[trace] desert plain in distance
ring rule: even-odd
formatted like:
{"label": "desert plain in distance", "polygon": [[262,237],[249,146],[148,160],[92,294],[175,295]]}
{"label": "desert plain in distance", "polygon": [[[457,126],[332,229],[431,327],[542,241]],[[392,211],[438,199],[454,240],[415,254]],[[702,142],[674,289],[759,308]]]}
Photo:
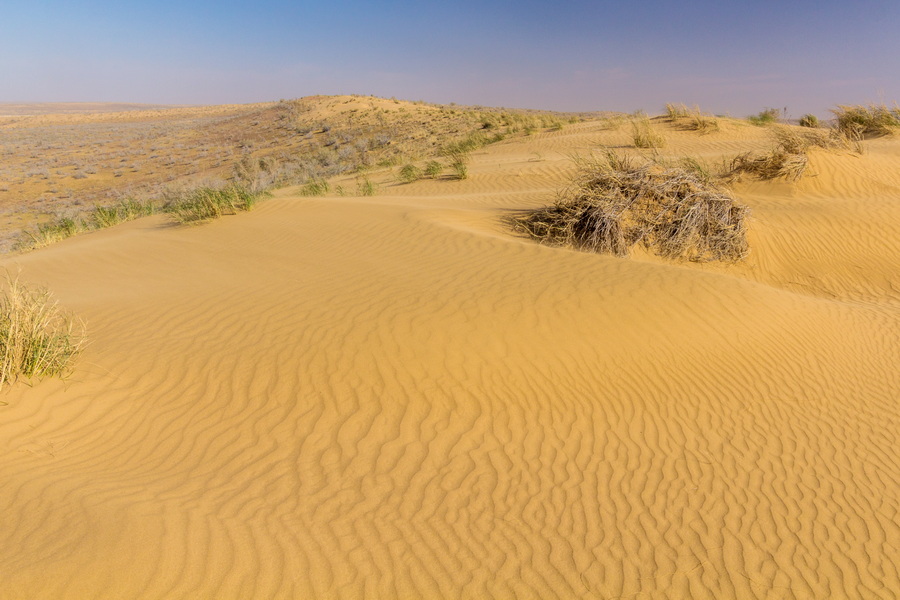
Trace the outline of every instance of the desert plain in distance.
{"label": "desert plain in distance", "polygon": [[[0,107],[2,269],[46,289],[86,325],[87,343],[66,378],[14,383],[0,391],[0,595],[6,598],[503,598],[894,599],[900,592],[900,135],[864,136],[854,147],[805,149],[802,177],[735,177],[726,182],[736,200],[749,207],[747,258],[733,262],[668,260],[638,248],[626,258],[540,244],[508,226],[511,215],[551,204],[576,176],[574,157],[612,150],[635,161],[694,161],[714,171],[744,153],[769,153],[777,128],[802,131],[795,125],[706,116],[715,124],[696,128],[690,117],[566,114],[438,105],[362,96],[317,97],[263,104],[201,107]],[[238,178],[274,189],[251,210],[195,226],[176,226],[166,214],[151,215],[24,252],[15,250],[18,232],[128,196],[166,195],[168,189]],[[445,161],[440,148],[474,134],[486,142],[468,152],[465,179],[450,172],[403,182],[402,167]],[[642,125],[658,143],[635,148],[635,128]]]}

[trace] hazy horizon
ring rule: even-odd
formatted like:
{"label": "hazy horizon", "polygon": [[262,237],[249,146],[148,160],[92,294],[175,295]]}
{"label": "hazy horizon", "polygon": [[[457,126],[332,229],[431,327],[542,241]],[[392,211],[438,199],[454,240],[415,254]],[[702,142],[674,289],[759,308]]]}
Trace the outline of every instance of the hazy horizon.
{"label": "hazy horizon", "polygon": [[465,0],[448,7],[396,1],[376,5],[348,0],[319,4],[267,0],[251,5],[236,1],[179,3],[166,0],[153,4],[88,1],[75,5],[54,0],[38,6],[15,0],[7,8],[0,43],[0,102],[102,102],[195,105],[260,102],[319,94],[362,94],[434,102],[576,111],[613,110],[659,112],[666,102],[683,102],[713,113],[746,116],[767,107],[786,108],[793,118],[809,111],[824,117],[836,105],[900,100],[900,40],[895,34],[900,5],[883,0],[849,3],[800,1],[788,6],[768,0],[749,6],[703,0],[687,5],[651,0],[626,6],[617,3],[577,1],[551,7],[535,1],[477,3]]}

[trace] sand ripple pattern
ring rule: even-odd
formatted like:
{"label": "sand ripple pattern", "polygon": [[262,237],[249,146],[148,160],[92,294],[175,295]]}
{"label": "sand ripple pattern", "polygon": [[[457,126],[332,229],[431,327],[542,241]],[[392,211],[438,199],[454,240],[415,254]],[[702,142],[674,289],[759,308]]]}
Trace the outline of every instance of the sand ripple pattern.
{"label": "sand ripple pattern", "polygon": [[[150,218],[15,259],[29,280],[48,284],[62,301],[88,320],[92,341],[72,381],[14,388],[1,409],[0,576],[5,598],[591,598],[890,599],[900,597],[900,404],[900,308],[882,286],[864,298],[802,292],[763,272],[782,242],[763,239],[764,258],[744,271],[629,261],[541,247],[503,233],[497,219],[508,207],[531,201],[524,191],[504,191],[504,173],[479,178],[476,162],[468,201],[424,196],[271,200],[252,213],[200,228],[176,229]],[[546,178],[563,176],[549,164]]]}

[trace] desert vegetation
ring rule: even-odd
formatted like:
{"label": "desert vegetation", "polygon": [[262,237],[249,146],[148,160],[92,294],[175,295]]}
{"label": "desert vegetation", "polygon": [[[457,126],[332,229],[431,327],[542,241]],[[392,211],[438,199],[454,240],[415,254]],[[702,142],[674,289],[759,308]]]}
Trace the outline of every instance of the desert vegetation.
{"label": "desert vegetation", "polygon": [[860,105],[840,105],[831,111],[835,115],[836,128],[844,134],[865,137],[874,137],[890,135],[900,129],[900,106],[889,107],[884,104],[870,104],[866,106]]}
{"label": "desert vegetation", "polygon": [[143,205],[174,195],[172,190],[233,187],[254,193],[299,184],[303,195],[325,195],[329,178],[407,164],[442,154],[441,148],[459,147],[448,165],[429,161],[422,174],[433,178],[449,167],[455,178],[468,176],[467,157],[474,149],[510,136],[562,128],[565,121],[577,122],[581,115],[407,102],[364,96],[306,98],[251,105],[184,108],[145,107],[125,113],[97,112],[103,107],[92,107],[91,114],[40,114],[0,117],[0,221],[33,223],[24,238],[40,237],[39,243],[17,243],[15,230],[0,223],[0,250],[32,247],[95,228],[95,219],[118,218],[118,214],[95,212],[94,206],[108,207],[129,198]]}
{"label": "desert vegetation", "polygon": [[734,158],[726,170],[729,177],[738,177],[743,174],[750,174],[762,179],[783,178],[796,181],[805,173],[808,165],[808,151],[812,148],[861,151],[858,141],[843,133],[838,129],[825,130],[813,129],[803,129],[787,126],[779,126],[772,129],[775,147],[763,153],[745,152]]}
{"label": "desert vegetation", "polygon": [[818,117],[812,114],[805,114],[799,119],[798,123],[801,127],[814,128],[819,127],[819,121]]}
{"label": "desert vegetation", "polygon": [[628,255],[634,246],[640,245],[662,257],[698,261],[738,261],[747,255],[746,221],[749,209],[736,201],[726,189],[690,168],[663,165],[652,161],[639,163],[608,150],[603,156],[577,159],[579,170],[572,187],[551,206],[527,212],[514,218],[512,223],[515,229],[542,243],[622,256]]}
{"label": "desert vegetation", "polygon": [[175,221],[184,224],[200,223],[229,214],[250,210],[259,199],[266,196],[268,192],[254,192],[238,186],[217,187],[201,186],[177,191],[170,191],[159,198],[140,201],[132,198],[126,198],[113,205],[99,206],[87,211],[61,215],[52,220],[23,231],[15,246],[17,250],[26,251],[46,246],[78,234],[105,228],[138,218],[158,213],[170,214]]}
{"label": "desert vegetation", "polygon": [[778,122],[781,114],[779,110],[774,108],[765,108],[757,114],[749,116],[747,119],[751,124],[758,126],[764,126],[773,124]]}
{"label": "desert vegetation", "polygon": [[719,122],[717,118],[703,113],[697,105],[691,110],[683,103],[670,103],[665,105],[665,118],[675,126],[681,129],[696,131],[702,133],[710,133],[719,130]]}
{"label": "desert vegetation", "polygon": [[649,118],[643,116],[632,120],[632,140],[635,147],[640,148],[660,148],[665,146],[665,138],[661,135],[653,131]]}
{"label": "desert vegetation", "polygon": [[19,378],[38,378],[66,375],[84,343],[84,327],[70,315],[62,311],[46,289],[33,289],[7,274],[5,280],[5,289],[0,298],[0,386],[13,382]]}

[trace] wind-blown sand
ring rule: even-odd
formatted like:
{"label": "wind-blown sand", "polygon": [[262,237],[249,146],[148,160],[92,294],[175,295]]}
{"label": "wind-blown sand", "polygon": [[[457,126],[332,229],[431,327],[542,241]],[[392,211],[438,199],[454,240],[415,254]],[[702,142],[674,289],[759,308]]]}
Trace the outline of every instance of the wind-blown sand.
{"label": "wind-blown sand", "polygon": [[[808,177],[796,184],[747,181],[736,186],[736,195],[753,209],[751,257],[737,266],[678,264],[643,256],[621,259],[541,246],[511,234],[502,221],[510,211],[547,204],[572,176],[571,153],[628,142],[628,132],[588,123],[486,147],[474,155],[469,180],[384,184],[376,197],[300,198],[285,190],[250,213],[199,227],[177,228],[154,216],[1,262],[27,282],[44,285],[88,323],[90,343],[67,382],[50,380],[5,391],[0,409],[0,581],[4,598],[731,598],[748,599],[897,598],[900,594],[900,268],[900,140],[869,141],[867,154],[813,152]],[[729,124],[706,137],[657,125],[670,140],[665,153],[715,159],[766,145],[764,129]]]}

